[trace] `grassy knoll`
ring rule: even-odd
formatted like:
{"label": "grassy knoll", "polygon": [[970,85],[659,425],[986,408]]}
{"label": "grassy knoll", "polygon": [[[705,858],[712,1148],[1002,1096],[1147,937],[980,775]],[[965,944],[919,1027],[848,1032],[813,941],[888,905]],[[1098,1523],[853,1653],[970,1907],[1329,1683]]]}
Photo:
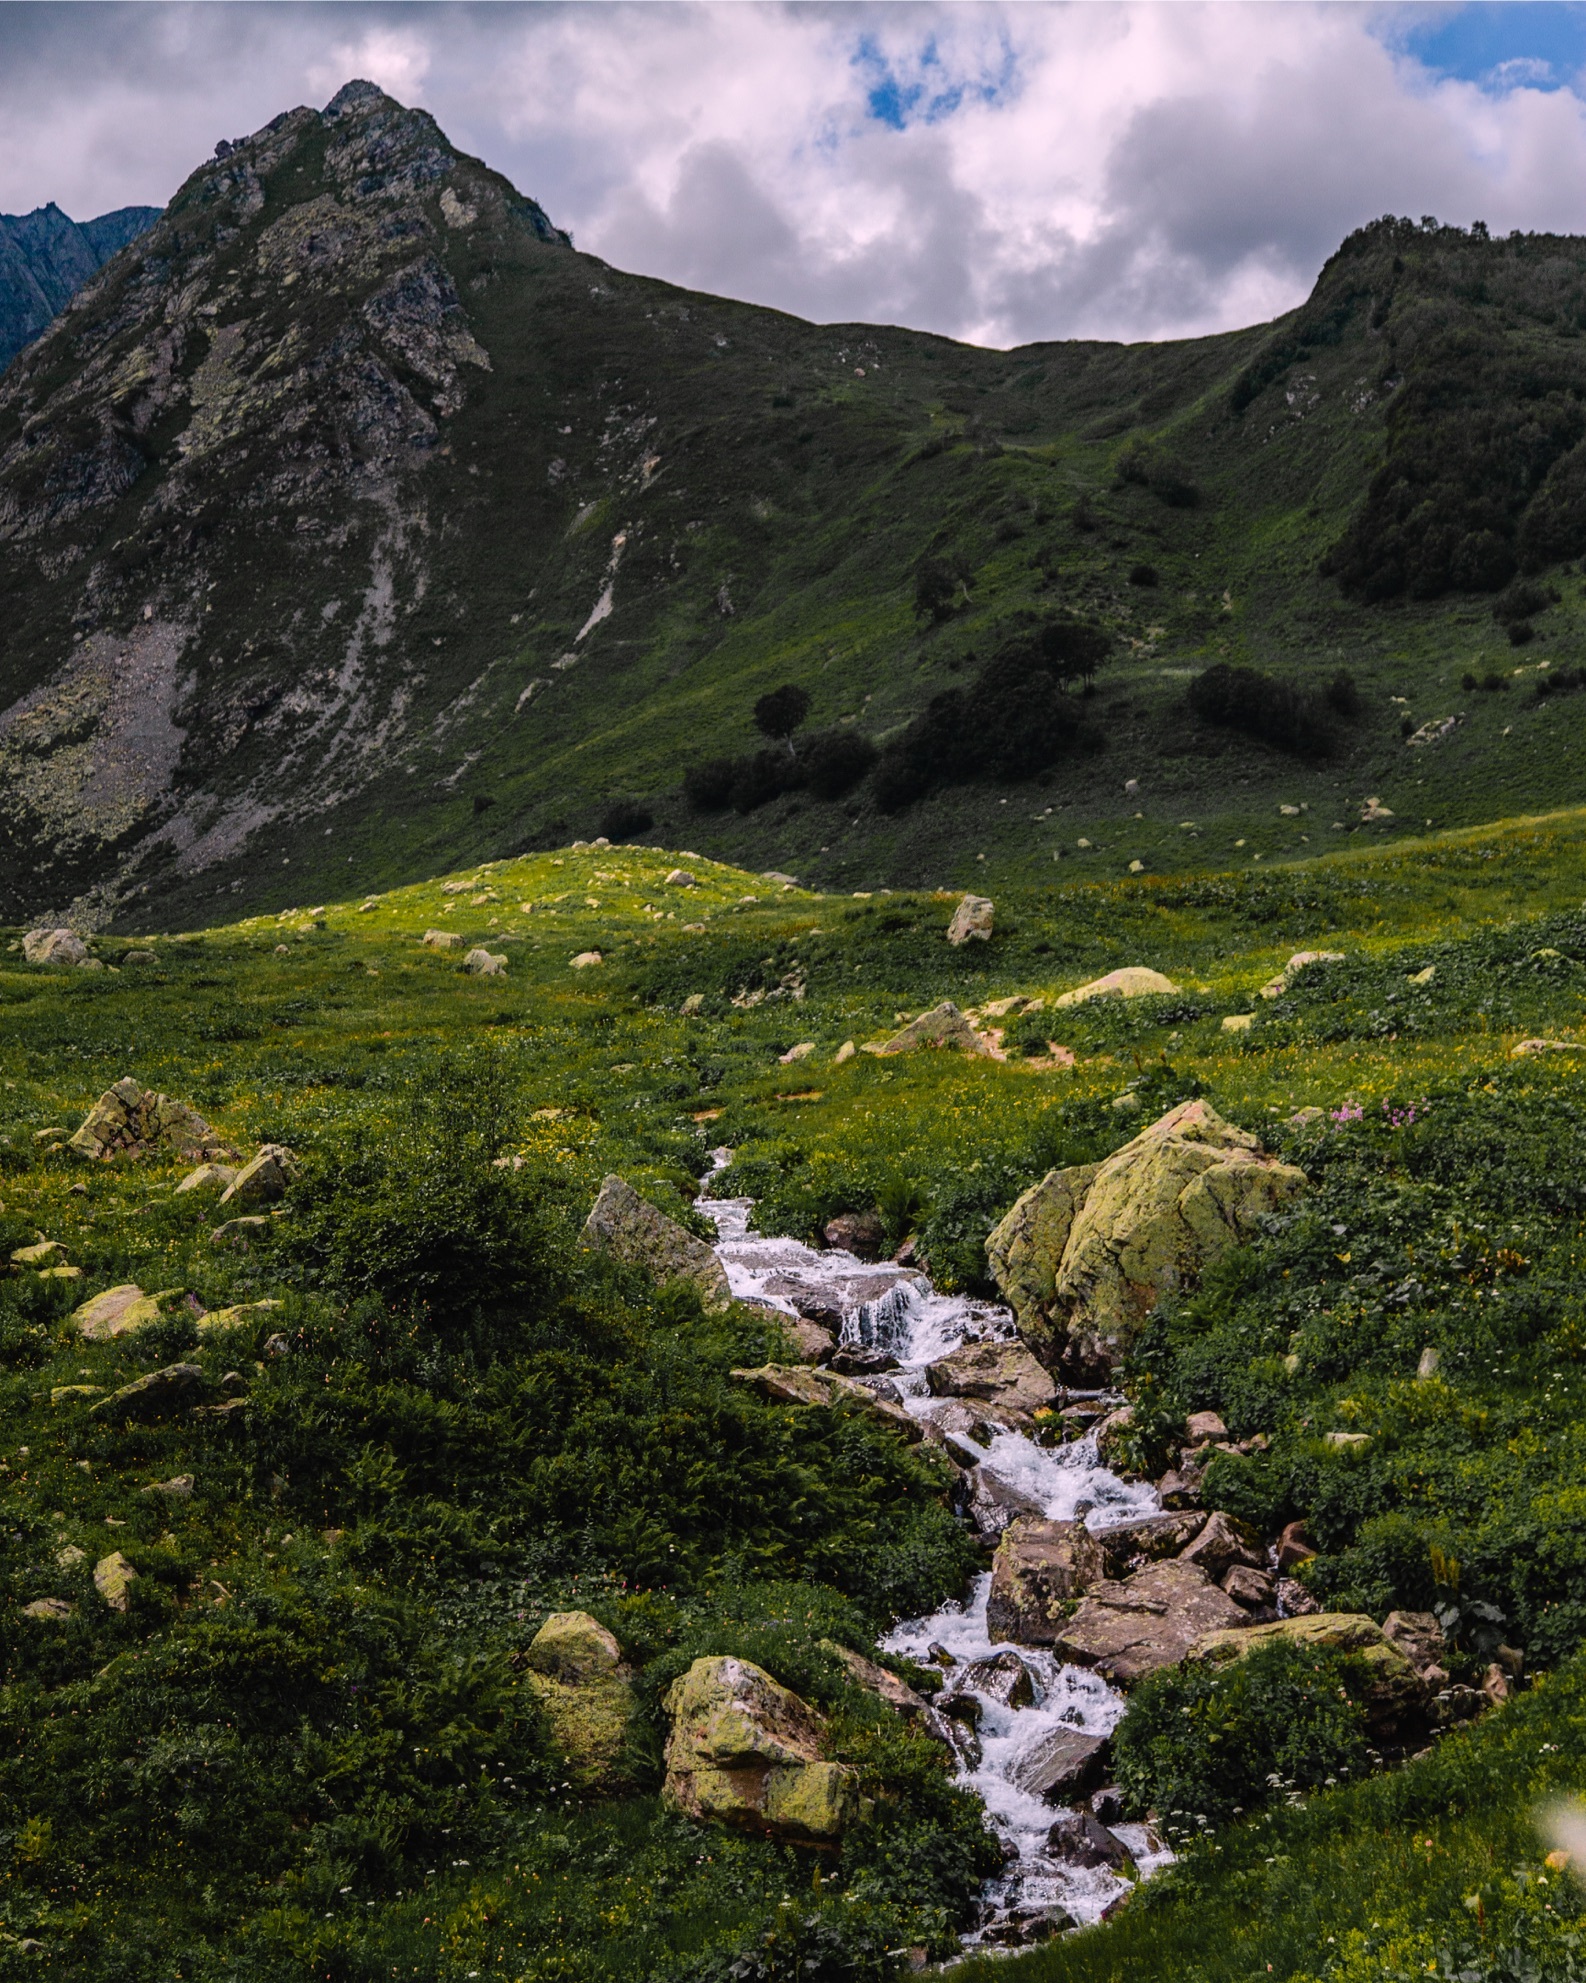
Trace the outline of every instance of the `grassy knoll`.
{"label": "grassy knoll", "polygon": [[[1296,1215],[1153,1320],[1126,1375],[1147,1429],[1208,1406],[1271,1448],[1213,1472],[1214,1498],[1267,1527],[1303,1514],[1320,1546],[1312,1587],[1344,1608],[1453,1606],[1467,1678],[1498,1631],[1547,1681],[1393,1777],[1331,1789],[1219,1830],[1115,1924],[1017,1961],[1031,1975],[1321,1976],[1570,1974],[1575,1887],[1542,1871],[1533,1802],[1586,1776],[1577,1647],[1586,1631],[1581,1262],[1586,1163],[1575,1056],[1511,1057],[1522,1037],[1577,1035],[1586,995],[1586,815],[1572,812],[1266,869],[1064,883],[1000,894],[993,942],[951,951],[943,895],[819,895],[673,851],[585,848],[508,860],[362,902],[316,904],[197,932],[94,943],[104,971],[47,971],[0,951],[0,1242],[58,1241],[83,1279],[0,1278],[0,1658],[0,1946],[100,1983],[232,1978],[881,1979],[916,1949],[946,1955],[988,1864],[975,1816],[934,1756],[854,1690],[822,1639],[854,1644],[958,1588],[974,1561],[933,1459],[852,1415],[762,1406],[726,1375],[777,1350],[763,1316],[718,1315],[578,1255],[572,1240],[602,1175],[615,1169],[684,1220],[710,1148],[726,1143],[768,1229],[806,1232],[838,1210],[879,1205],[896,1240],[914,1232],[942,1282],[978,1287],[989,1223],[1048,1166],[1101,1154],[1195,1091],[1307,1168],[1314,1187]],[[692,1656],[741,1651],[826,1708],[877,1801],[831,1864],[685,1826],[658,1806],[659,1696]],[[190,1102],[239,1148],[278,1139],[303,1158],[289,1213],[247,1252],[214,1246],[215,1201],[175,1195],[176,1163],[80,1165],[48,1145],[125,1073]],[[577,1603],[604,1618],[636,1670],[646,1713],[617,1778],[595,1791],[571,1776],[513,1658],[544,1614]],[[1052,994],[1123,962],[1168,971],[1174,995],[1003,1021],[1004,1060],[835,1058],[937,1000]],[[94,1408],[120,1384],[178,1360],[198,1365],[209,1414],[118,1425]],[[164,1296],[162,1319],[139,1334],[90,1345],[66,1326],[83,1295],[130,1280]],[[475,980],[419,939],[440,926],[509,959],[504,976]],[[1269,1003],[1256,990],[1301,946],[1345,953]],[[123,1614],[96,1596],[94,1562],[118,1548],[137,1573]],[[195,1310],[279,1301],[220,1338]],[[73,1607],[58,1624],[19,1615],[41,1597]],[[1372,1435],[1358,1452],[1322,1443],[1337,1428]],[[1425,1346],[1441,1352],[1435,1381],[1411,1381]],[[143,1491],[190,1474],[190,1497]]]}

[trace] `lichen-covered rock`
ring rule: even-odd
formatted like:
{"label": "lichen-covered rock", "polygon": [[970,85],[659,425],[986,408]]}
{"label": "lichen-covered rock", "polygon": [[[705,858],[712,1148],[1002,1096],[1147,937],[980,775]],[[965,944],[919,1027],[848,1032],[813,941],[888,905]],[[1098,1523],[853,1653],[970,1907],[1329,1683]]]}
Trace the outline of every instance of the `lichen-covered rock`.
{"label": "lichen-covered rock", "polygon": [[96,1160],[109,1160],[122,1155],[140,1156],[153,1151],[167,1151],[187,1162],[236,1162],[238,1154],[193,1109],[173,1098],[145,1088],[132,1077],[125,1077],[102,1094],[66,1147],[81,1155]]}
{"label": "lichen-covered rock", "polygon": [[180,1362],[148,1373],[117,1390],[91,1408],[91,1416],[112,1420],[147,1419],[163,1416],[172,1411],[186,1408],[195,1403],[202,1391],[203,1369],[195,1363]]}
{"label": "lichen-covered rock", "polygon": [[1221,1583],[1227,1571],[1238,1565],[1259,1571],[1265,1569],[1266,1557],[1257,1537],[1244,1525],[1222,1511],[1215,1511],[1208,1516],[1196,1537],[1180,1553],[1180,1560],[1197,1564],[1214,1581]]}
{"label": "lichen-covered rock", "polygon": [[107,1340],[136,1331],[159,1319],[161,1313],[156,1295],[145,1294],[137,1284],[123,1284],[101,1292],[75,1310],[71,1319],[78,1332],[89,1341]]}
{"label": "lichen-covered rock", "polygon": [[55,1597],[47,1597],[28,1602],[20,1607],[20,1616],[35,1622],[48,1623],[64,1622],[72,1616],[73,1607],[68,1601]]}
{"label": "lichen-covered rock", "polygon": [[910,1719],[926,1714],[930,1705],[925,1698],[892,1673],[857,1652],[830,1639],[822,1639],[819,1646],[839,1660],[857,1684],[880,1699],[902,1717]]}
{"label": "lichen-covered rock", "polygon": [[1057,1286],[1062,1260],[1075,1217],[1101,1166],[1087,1165],[1055,1170],[1022,1194],[987,1239],[987,1254],[993,1276],[1015,1314],[1023,1337],[1044,1363],[1055,1363],[1063,1348],[1063,1330],[1052,1321],[1057,1311]]}
{"label": "lichen-covered rock", "polygon": [[1071,1600],[1103,1576],[1100,1545],[1083,1523],[1019,1517],[1007,1524],[996,1552],[987,1607],[987,1626],[989,1638],[1034,1646],[1053,1646],[1062,1634]]}
{"label": "lichen-covered rock", "polygon": [[838,1214],[826,1223],[821,1232],[827,1248],[849,1252],[860,1260],[873,1261],[879,1257],[884,1241],[884,1223],[879,1213],[874,1211],[849,1211]]}
{"label": "lichen-covered rock", "polygon": [[946,935],[948,943],[958,948],[970,940],[990,941],[994,925],[994,904],[992,900],[972,894],[965,894],[955,908]]}
{"label": "lichen-covered rock", "polygon": [[175,1195],[214,1190],[223,1192],[231,1186],[238,1174],[237,1166],[215,1163],[205,1163],[198,1166],[183,1177],[175,1189]]}
{"label": "lichen-covered rock", "polygon": [[1018,1413],[1031,1414],[1052,1404],[1058,1390],[1048,1372],[1022,1342],[987,1341],[965,1344],[927,1366],[927,1380],[932,1394],[976,1399],[998,1404]]}
{"label": "lichen-covered rock", "polygon": [[1447,1641],[1441,1624],[1435,1614],[1427,1612],[1410,1612],[1395,1610],[1383,1620],[1382,1635],[1398,1648],[1417,1672],[1424,1675],[1431,1669],[1441,1669],[1447,1650]]}
{"label": "lichen-covered rock", "polygon": [[264,1298],[257,1301],[241,1303],[208,1312],[199,1317],[196,1325],[200,1336],[213,1336],[225,1334],[235,1330],[255,1327],[284,1306],[280,1299]]}
{"label": "lichen-covered rock", "polygon": [[1049,1641],[1059,1656],[1096,1671],[1113,1684],[1126,1687],[1147,1674],[1181,1662],[1194,1644],[1208,1634],[1253,1629],[1241,1607],[1194,1565],[1175,1559],[1150,1564],[1119,1583],[1102,1582],[1093,1586]]}
{"label": "lichen-covered rock", "polygon": [[974,1055],[987,1055],[990,1047],[956,1004],[950,1000],[944,1000],[935,1007],[917,1017],[877,1050],[884,1055],[895,1055],[927,1047],[964,1051]]}
{"label": "lichen-covered rock", "polygon": [[1056,1007],[1065,1008],[1088,1002],[1096,998],[1113,996],[1125,998],[1176,993],[1180,988],[1160,972],[1146,967],[1122,967],[1059,996],[1055,1001]]}
{"label": "lichen-covered rock", "polygon": [[421,939],[423,946],[443,951],[461,946],[463,940],[462,935],[458,932],[442,929],[428,929]]}
{"label": "lichen-covered rock", "polygon": [[613,1788],[623,1779],[622,1754],[637,1704],[631,1676],[614,1636],[586,1612],[555,1613],[544,1622],[523,1655],[528,1682],[544,1710],[573,1781],[581,1788]]}
{"label": "lichen-covered rock", "polygon": [[490,977],[505,975],[507,964],[506,954],[492,954],[480,946],[467,952],[463,962],[463,970],[471,976]]}
{"label": "lichen-covered rock", "polygon": [[1423,1730],[1431,1701],[1430,1690],[1403,1650],[1386,1636],[1383,1629],[1366,1615],[1318,1612],[1308,1616],[1283,1618],[1263,1624],[1247,1624],[1237,1631],[1210,1630],[1196,1639],[1186,1656],[1193,1661],[1217,1667],[1245,1657],[1258,1647],[1280,1643],[1350,1654],[1363,1665],[1367,1676],[1362,1702],[1371,1732],[1380,1739],[1398,1741]]}
{"label": "lichen-covered rock", "polygon": [[819,1714],[754,1663],[727,1655],[699,1658],[668,1691],[664,1704],[671,1723],[665,1754],[664,1802],[688,1816],[791,1843],[833,1846],[858,1808],[857,1788],[853,1770],[825,1759],[826,1725]]}
{"label": "lichen-covered rock", "polygon": [[1102,1576],[1109,1581],[1120,1580],[1149,1562],[1178,1556],[1196,1539],[1208,1520],[1205,1512],[1197,1510],[1162,1513],[1094,1532],[1102,1560]]}
{"label": "lichen-covered rock", "polygon": [[284,1196],[297,1171],[296,1159],[288,1147],[277,1144],[264,1144],[251,1161],[241,1168],[223,1193],[220,1204],[239,1212],[249,1206],[278,1202]]}
{"label": "lichen-covered rock", "polygon": [[1163,1294],[1194,1282],[1207,1264],[1259,1232],[1261,1219],[1290,1202],[1307,1187],[1304,1172],[1265,1153],[1254,1137],[1224,1121],[1204,1100],[1179,1104],[1092,1171],[1054,1172],[1020,1199],[987,1240],[988,1259],[1027,1341],[1052,1360],[1053,1348],[1087,1361],[1108,1361],[1122,1349]]}
{"label": "lichen-covered rock", "polygon": [[607,1175],[581,1233],[581,1245],[607,1253],[627,1265],[642,1267],[661,1283],[682,1279],[696,1286],[707,1309],[725,1309],[732,1301],[726,1273],[712,1249],[639,1195],[620,1176]]}
{"label": "lichen-covered rock", "polygon": [[68,928],[40,928],[26,933],[22,940],[24,958],[27,963],[61,966],[82,966],[90,960],[86,944]]}
{"label": "lichen-covered rock", "polygon": [[14,1266],[39,1272],[64,1262],[65,1254],[58,1242],[43,1238],[35,1243],[14,1249],[9,1256]]}
{"label": "lichen-covered rock", "polygon": [[130,1588],[138,1574],[122,1552],[117,1551],[98,1561],[92,1574],[95,1587],[108,1607],[119,1612],[128,1610]]}
{"label": "lichen-covered rock", "polygon": [[761,1367],[732,1369],[731,1379],[749,1386],[768,1402],[794,1405],[827,1406],[846,1401],[899,1431],[912,1443],[920,1440],[924,1431],[920,1421],[861,1382],[821,1367],[769,1364]]}
{"label": "lichen-covered rock", "polygon": [[[981,1538],[999,1540],[1013,1521],[1021,1516],[1042,1522],[1046,1519],[1043,1505],[971,1459],[968,1477],[970,1493],[965,1511]],[[944,1429],[943,1443],[955,1460],[967,1457],[954,1452],[954,1442]]]}

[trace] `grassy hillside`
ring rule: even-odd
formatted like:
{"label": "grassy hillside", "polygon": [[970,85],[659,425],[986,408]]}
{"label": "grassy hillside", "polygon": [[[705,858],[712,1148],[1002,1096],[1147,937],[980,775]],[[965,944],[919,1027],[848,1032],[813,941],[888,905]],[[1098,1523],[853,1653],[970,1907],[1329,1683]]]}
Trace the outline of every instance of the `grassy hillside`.
{"label": "grassy hillside", "polygon": [[[1060,860],[1103,878],[1313,854],[1363,821],[1389,836],[1579,800],[1582,482],[1581,243],[1382,222],[1344,243],[1304,308],[1274,325],[1167,346],[1043,343],[1000,354],[884,326],[820,326],[624,274],[573,250],[535,203],[450,146],[428,117],[354,84],[324,112],[294,110],[192,176],[150,235],[115,260],[0,383],[0,913],[141,929],[368,888],[599,834],[679,844],[830,887],[1037,883]],[[691,807],[681,782],[689,765],[756,751],[755,700],[789,681],[811,697],[805,734],[863,737],[883,764],[835,797],[805,784],[743,811]],[[1275,730],[1241,678],[1216,716],[1189,697],[1194,678],[1220,663],[1273,674],[1289,715]],[[1105,648],[1090,694],[1056,686],[1039,642],[1054,626]],[[936,697],[953,696],[916,799],[889,810],[886,766],[923,761],[918,722]],[[1354,684],[1336,709],[1317,699],[1342,669]]]}
{"label": "grassy hillside", "polygon": [[[603,1174],[616,1169],[681,1218],[717,1143],[769,1229],[805,1232],[836,1211],[879,1206],[896,1241],[913,1232],[942,1284],[976,1286],[989,1224],[1049,1165],[1104,1154],[1155,1110],[1197,1090],[1308,1170],[1304,1210],[1155,1321],[1125,1379],[1152,1423],[1208,1407],[1271,1449],[1219,1465],[1213,1496],[1266,1528],[1303,1515],[1320,1547],[1311,1585],[1338,1607],[1456,1606],[1458,1675],[1479,1674],[1492,1616],[1527,1659],[1532,1689],[1396,1774],[1221,1826],[1116,1922],[1015,1962],[1034,1977],[1428,1974],[1567,1975],[1583,1903],[1530,1824],[1537,1799],[1586,1784],[1581,1708],[1581,1137],[1577,1056],[1512,1057],[1521,1037],[1576,1035],[1586,991],[1586,813],[1574,811],[1274,867],[1000,890],[994,941],[952,951],[947,896],[817,894],[675,852],[591,847],[486,863],[440,881],[155,938],[152,963],[98,937],[99,972],[48,970],[0,953],[0,1234],[6,1253],[48,1237],[84,1272],[73,1284],[18,1268],[0,1282],[0,1448],[11,1511],[0,1545],[0,1931],[60,1972],[94,1979],[373,1978],[885,1978],[916,1948],[946,1955],[989,1865],[975,1817],[935,1756],[853,1689],[821,1639],[856,1645],[957,1588],[974,1559],[934,1461],[861,1418],[758,1404],[725,1375],[776,1350],[762,1315],[715,1316],[578,1254],[573,1237]],[[657,1801],[660,1693],[698,1651],[739,1651],[822,1705],[880,1801],[830,1865],[665,1817]],[[213,1245],[214,1200],[174,1195],[176,1163],[81,1164],[52,1145],[124,1073],[188,1101],[238,1147],[280,1139],[303,1159],[288,1214],[247,1252]],[[576,1603],[606,1620],[639,1673],[645,1715],[617,1785],[574,1782],[514,1660],[544,1615]],[[936,999],[1051,994],[1122,962],[1169,971],[1176,995],[1010,1022],[1003,1060],[834,1058]],[[94,1406],[174,1360],[197,1364],[205,1413],[126,1423]],[[87,1344],[66,1321],[85,1294],[131,1281],[162,1295],[162,1320],[137,1335]],[[419,940],[440,926],[509,958],[504,977],[476,981]],[[1273,1004],[1252,995],[1301,945],[1346,953]],[[101,1601],[90,1572],[117,1548],[136,1572],[124,1614]],[[205,1334],[198,1311],[267,1300],[234,1334]],[[1323,1445],[1335,1427],[1371,1433],[1363,1454]],[[72,1607],[63,1623],[21,1617],[41,1597]],[[1442,1353],[1435,1382],[1410,1382],[1426,1345]],[[190,1497],[144,1491],[189,1474]]]}

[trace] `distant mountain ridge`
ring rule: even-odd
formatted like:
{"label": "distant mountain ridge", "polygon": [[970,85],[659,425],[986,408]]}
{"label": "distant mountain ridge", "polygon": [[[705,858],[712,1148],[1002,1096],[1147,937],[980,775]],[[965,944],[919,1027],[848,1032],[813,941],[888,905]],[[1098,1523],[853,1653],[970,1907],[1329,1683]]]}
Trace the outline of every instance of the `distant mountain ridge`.
{"label": "distant mountain ridge", "polygon": [[78,290],[118,251],[147,230],[159,217],[161,209],[139,206],[120,208],[83,223],[74,222],[52,202],[25,215],[0,215],[0,371],[58,315]]}
{"label": "distant mountain ridge", "polygon": [[[367,891],[519,851],[637,835],[833,888],[983,883],[1073,860],[1101,876],[1308,857],[1339,833],[1453,825],[1579,802],[1586,717],[1586,240],[1382,219],[1345,240],[1304,307],[1273,324],[1155,346],[1061,340],[996,352],[892,326],[826,325],[625,273],[575,248],[535,201],[450,144],[434,118],[358,81],[321,109],[297,107],[198,166],[151,228],[98,272],[0,378],[0,917],[149,928]],[[787,683],[809,698],[796,750],[757,734],[755,703]]]}

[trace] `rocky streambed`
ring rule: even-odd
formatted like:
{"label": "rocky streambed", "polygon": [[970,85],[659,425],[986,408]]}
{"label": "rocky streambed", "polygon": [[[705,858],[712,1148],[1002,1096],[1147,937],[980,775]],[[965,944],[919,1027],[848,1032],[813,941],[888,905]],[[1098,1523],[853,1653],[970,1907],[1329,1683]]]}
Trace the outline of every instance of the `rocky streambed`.
{"label": "rocky streambed", "polygon": [[[1123,1482],[1098,1459],[1094,1431],[1050,1448],[1027,1431],[1034,1408],[1054,1409],[1053,1386],[1015,1405],[1022,1357],[1010,1311],[992,1303],[940,1294],[919,1270],[749,1232],[752,1200],[700,1197],[699,1207],[718,1227],[717,1252],[734,1296],[775,1306],[836,1340],[828,1365],[928,1427],[959,1463],[966,1510],[989,1541],[1023,1517],[1022,1533],[1038,1548],[1050,1523],[1079,1524],[1098,1540],[1162,1514],[1154,1487]],[[1106,1787],[1106,1740],[1124,1712],[1124,1697],[1100,1673],[1065,1658],[1059,1649],[1013,1641],[1004,1626],[1015,1621],[1026,1639],[1040,1622],[1010,1617],[1009,1607],[1041,1605],[1042,1571],[1031,1563],[1015,1587],[1006,1574],[982,1573],[966,1600],[895,1628],[884,1647],[944,1672],[937,1724],[954,1746],[961,1782],[978,1793],[1007,1854],[1004,1874],[989,1887],[977,1941],[1023,1941],[1064,1925],[1099,1920],[1131,1889],[1124,1867],[1144,1876],[1169,1856],[1150,1827],[1122,1822],[1103,1794],[1093,1811],[1092,1798]],[[1109,1399],[1068,1393],[1068,1407],[1080,1422],[1100,1415]],[[951,1358],[959,1385],[998,1396],[942,1394],[940,1365]]]}

